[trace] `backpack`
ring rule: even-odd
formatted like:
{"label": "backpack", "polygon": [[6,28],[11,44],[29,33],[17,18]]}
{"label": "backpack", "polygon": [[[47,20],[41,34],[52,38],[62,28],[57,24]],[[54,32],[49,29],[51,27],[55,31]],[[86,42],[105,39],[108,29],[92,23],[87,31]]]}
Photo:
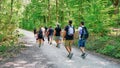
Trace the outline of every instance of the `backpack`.
{"label": "backpack", "polygon": [[86,27],[82,27],[82,32],[81,37],[82,39],[86,39],[90,36],[89,35],[88,31]]}
{"label": "backpack", "polygon": [[54,30],[51,28],[48,30],[49,34],[49,35],[53,35]]}
{"label": "backpack", "polygon": [[68,29],[68,35],[70,36],[74,34],[74,30],[73,26],[70,26],[69,24]]}
{"label": "backpack", "polygon": [[41,29],[38,34],[39,37],[42,37],[43,35],[43,33]]}

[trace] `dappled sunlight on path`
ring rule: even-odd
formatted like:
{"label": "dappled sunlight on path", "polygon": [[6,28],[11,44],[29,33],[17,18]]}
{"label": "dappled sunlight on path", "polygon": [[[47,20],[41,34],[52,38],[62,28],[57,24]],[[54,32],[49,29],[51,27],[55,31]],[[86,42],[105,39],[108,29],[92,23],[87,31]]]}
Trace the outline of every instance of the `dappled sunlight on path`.
{"label": "dappled sunlight on path", "polygon": [[72,52],[74,53],[72,59],[68,59],[67,56],[67,51],[65,49],[63,44],[61,44],[60,48],[56,48],[56,44],[54,41],[52,45],[49,45],[46,38],[44,44],[45,45],[43,45],[39,48],[34,37],[34,34],[31,32],[23,30],[20,31],[24,34],[24,36],[21,40],[27,43],[24,44],[27,46],[27,49],[23,51],[22,50],[20,55],[19,53],[18,56],[14,58],[12,58],[5,62],[1,63],[0,64],[0,68],[120,68],[120,65],[114,62],[112,62],[98,56],[93,55],[88,53],[88,57],[87,55],[86,59],[82,59],[80,56],[81,52],[76,48],[74,46]]}

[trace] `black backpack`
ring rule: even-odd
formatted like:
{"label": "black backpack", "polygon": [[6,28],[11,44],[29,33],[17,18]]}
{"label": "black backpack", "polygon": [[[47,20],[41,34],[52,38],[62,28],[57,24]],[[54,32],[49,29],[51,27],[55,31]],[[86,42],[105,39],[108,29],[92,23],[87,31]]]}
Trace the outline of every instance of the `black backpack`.
{"label": "black backpack", "polygon": [[43,33],[41,29],[38,34],[39,37],[42,37],[43,35]]}
{"label": "black backpack", "polygon": [[90,36],[89,35],[88,31],[86,27],[82,27],[82,32],[81,37],[82,39],[86,39]]}

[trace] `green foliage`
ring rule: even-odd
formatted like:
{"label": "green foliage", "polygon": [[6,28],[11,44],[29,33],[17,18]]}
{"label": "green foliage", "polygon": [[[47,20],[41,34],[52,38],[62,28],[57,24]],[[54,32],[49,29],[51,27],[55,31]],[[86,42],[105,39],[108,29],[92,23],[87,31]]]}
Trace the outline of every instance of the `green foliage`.
{"label": "green foliage", "polygon": [[[89,50],[97,52],[102,54],[116,58],[120,58],[120,42],[119,44],[120,41],[120,40],[119,40],[115,37],[109,36],[100,37],[96,36],[91,36],[93,37],[90,36],[89,40],[88,40],[86,48]],[[119,37],[119,36],[118,35],[118,37]],[[94,38],[94,39],[93,40],[93,38]]]}
{"label": "green foliage", "polygon": [[7,49],[7,47],[3,45],[1,46],[0,47],[0,52],[5,52]]}
{"label": "green foliage", "polygon": [[[85,22],[85,27],[86,25],[88,29],[90,33],[96,35],[94,36],[89,39],[87,49],[94,50],[97,52],[98,52],[102,53],[106,55],[110,55],[117,58],[120,58],[120,47],[119,45],[120,39],[116,37],[109,37],[108,34],[110,30],[109,28],[114,27],[119,27],[120,23],[119,19],[120,17],[120,13],[115,14],[116,8],[112,5],[114,5],[112,1],[106,0],[30,0],[32,1],[28,4],[23,4],[22,0],[0,0],[0,40],[0,45],[13,45],[14,40],[17,38],[15,34],[14,36],[14,32],[17,27],[23,28],[29,30],[33,30],[36,26],[37,30],[40,26],[48,26],[49,28],[50,24],[53,28],[55,26],[58,21],[60,23],[62,27],[64,27],[68,24],[68,20],[72,19],[73,20],[73,24],[77,29],[78,27],[80,22],[83,21]],[[6,48],[5,46],[1,46],[0,51],[4,51]],[[77,43],[76,40],[75,43]]]}
{"label": "green foliage", "polygon": [[10,1],[6,0],[0,0],[0,43],[4,42],[5,41],[9,41],[9,38],[13,39],[15,36],[14,37],[13,33],[18,26],[18,22],[20,17],[19,18],[20,15],[21,1],[15,0],[8,0]]}
{"label": "green foliage", "polygon": [[99,50],[101,52],[99,53],[105,54],[109,54],[107,55],[112,56],[115,50],[115,46],[111,45],[106,45],[103,49]]}
{"label": "green foliage", "polygon": [[19,52],[20,54],[20,50],[27,48],[23,45],[16,46],[12,45],[14,46],[9,46],[3,45],[1,46],[0,47],[0,57],[5,58],[15,57]]}

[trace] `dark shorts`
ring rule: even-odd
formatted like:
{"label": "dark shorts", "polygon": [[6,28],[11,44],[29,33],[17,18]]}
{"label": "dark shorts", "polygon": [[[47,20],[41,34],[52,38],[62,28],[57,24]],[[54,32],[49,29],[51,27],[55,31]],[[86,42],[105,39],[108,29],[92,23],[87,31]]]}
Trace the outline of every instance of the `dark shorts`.
{"label": "dark shorts", "polygon": [[38,39],[43,39],[43,36],[38,36]]}
{"label": "dark shorts", "polygon": [[85,47],[86,40],[84,39],[79,39],[78,44],[79,47]]}

